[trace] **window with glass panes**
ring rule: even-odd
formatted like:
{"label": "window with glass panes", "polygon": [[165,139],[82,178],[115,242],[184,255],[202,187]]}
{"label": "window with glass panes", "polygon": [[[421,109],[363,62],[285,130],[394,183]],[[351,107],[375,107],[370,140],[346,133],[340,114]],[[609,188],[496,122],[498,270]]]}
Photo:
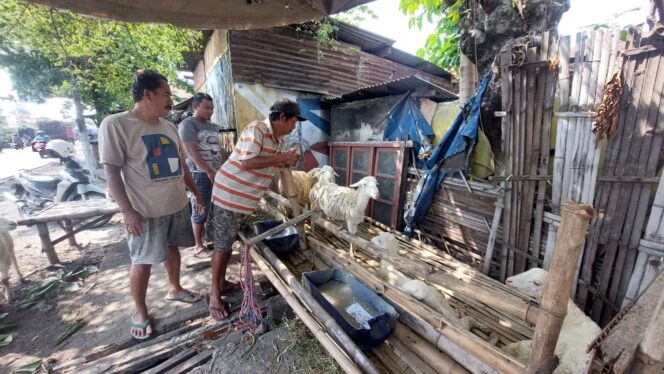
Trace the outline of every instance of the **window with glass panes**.
{"label": "window with glass panes", "polygon": [[377,179],[380,196],[377,200],[371,200],[367,208],[367,215],[393,228],[400,228],[402,219],[400,213],[404,203],[402,198],[405,174],[404,164],[407,164],[408,151],[403,142],[329,142],[332,158],[331,163],[337,175],[337,184],[347,186],[367,176],[373,176]]}

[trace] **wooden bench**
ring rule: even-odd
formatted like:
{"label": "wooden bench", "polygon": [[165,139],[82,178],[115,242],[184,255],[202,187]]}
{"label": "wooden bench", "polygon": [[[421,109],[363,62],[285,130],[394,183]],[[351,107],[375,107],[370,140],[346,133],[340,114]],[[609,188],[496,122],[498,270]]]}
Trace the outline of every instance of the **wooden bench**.
{"label": "wooden bench", "polygon": [[[116,203],[104,200],[88,200],[86,201],[75,201],[56,203],[48,207],[34,215],[17,221],[17,225],[22,225],[27,226],[36,225],[37,227],[43,250],[46,254],[50,263],[55,264],[60,262],[53,246],[67,238],[70,245],[77,246],[75,234],[85,230],[102,220],[106,215],[118,213],[120,210]],[[51,240],[48,225],[49,222],[63,222],[64,229],[66,234],[56,239]],[[77,225],[74,220],[88,219],[95,217],[100,217],[97,219],[87,221]]]}

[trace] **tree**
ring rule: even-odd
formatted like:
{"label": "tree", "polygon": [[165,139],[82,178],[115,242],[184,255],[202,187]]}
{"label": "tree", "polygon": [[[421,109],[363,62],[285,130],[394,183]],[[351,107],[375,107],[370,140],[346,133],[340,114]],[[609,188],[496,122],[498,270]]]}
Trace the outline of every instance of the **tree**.
{"label": "tree", "polygon": [[[569,9],[569,0],[401,0],[400,7],[405,14],[411,16],[411,25],[420,27],[424,19],[436,25],[436,30],[429,37],[419,55],[445,68],[457,73],[461,52],[476,66],[479,78],[490,71],[495,58],[503,48],[509,48],[516,43],[532,46],[539,42],[531,35],[546,31],[555,30],[563,13]],[[490,83],[482,103],[482,118],[483,128],[491,143],[494,152],[499,151],[501,138],[500,121],[494,117],[493,112],[500,109],[500,81],[496,75]],[[464,82],[460,82],[460,86],[464,86]]]}
{"label": "tree", "polygon": [[[160,71],[181,87],[188,88],[179,82],[176,75],[177,68],[185,62],[181,54],[200,46],[201,32],[181,29],[168,25],[134,24],[86,17],[67,11],[29,4],[19,0],[3,0],[0,4],[0,59],[0,65],[10,72],[15,88],[21,97],[40,100],[53,95],[62,95],[72,98],[76,112],[76,121],[80,134],[86,134],[83,112],[83,104],[95,109],[98,120],[112,112],[128,109],[132,104],[130,88],[134,72],[139,69],[151,68]],[[86,136],[81,136],[89,169],[94,170],[91,151]]]}

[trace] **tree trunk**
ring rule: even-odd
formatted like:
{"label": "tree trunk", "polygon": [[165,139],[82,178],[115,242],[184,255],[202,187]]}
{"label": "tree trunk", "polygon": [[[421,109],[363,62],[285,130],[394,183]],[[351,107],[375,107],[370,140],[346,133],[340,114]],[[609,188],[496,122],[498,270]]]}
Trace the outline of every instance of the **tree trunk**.
{"label": "tree trunk", "polygon": [[469,101],[473,94],[478,79],[477,76],[477,71],[475,65],[472,60],[465,55],[466,54],[461,53],[460,58],[460,68],[459,91],[459,105],[462,107]]}
{"label": "tree trunk", "polygon": [[90,142],[88,137],[86,124],[83,115],[83,106],[80,93],[80,89],[75,79],[72,79],[72,97],[76,113],[76,123],[79,134],[79,138],[82,145],[85,161],[86,168],[89,170],[92,180],[97,179],[96,170],[96,164]]}
{"label": "tree trunk", "polygon": [[[525,44],[529,47],[535,46],[540,43],[539,39],[530,35],[536,35],[546,31],[555,31],[563,13],[569,9],[569,0],[470,0],[468,4],[469,10],[460,22],[460,51],[476,64],[480,78],[492,70],[495,58],[501,50],[509,50],[516,44]],[[501,132],[500,125],[500,119],[495,117],[493,113],[501,110],[501,91],[499,74],[497,69],[493,69],[495,74],[486,91],[481,106],[481,115],[483,130],[489,139],[494,154],[500,153]]]}

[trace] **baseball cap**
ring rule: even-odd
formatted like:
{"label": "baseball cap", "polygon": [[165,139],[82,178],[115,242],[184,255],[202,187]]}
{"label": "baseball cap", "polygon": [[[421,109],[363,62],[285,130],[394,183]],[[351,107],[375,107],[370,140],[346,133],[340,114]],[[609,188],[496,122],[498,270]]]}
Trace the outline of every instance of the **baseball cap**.
{"label": "baseball cap", "polygon": [[271,113],[283,113],[289,117],[293,117],[293,116],[297,117],[299,121],[307,121],[307,119],[301,115],[299,107],[297,103],[289,99],[283,99],[276,101],[270,108]]}

